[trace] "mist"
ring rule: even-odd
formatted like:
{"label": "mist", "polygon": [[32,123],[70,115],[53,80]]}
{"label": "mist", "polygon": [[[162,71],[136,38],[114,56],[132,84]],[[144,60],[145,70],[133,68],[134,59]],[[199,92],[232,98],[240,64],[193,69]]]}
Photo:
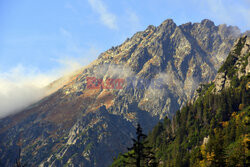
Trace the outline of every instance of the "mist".
{"label": "mist", "polygon": [[25,67],[20,64],[6,72],[0,72],[0,119],[7,116],[21,111],[25,108],[34,103],[49,95],[53,92],[60,88],[61,84],[56,84],[52,87],[48,87],[49,84],[56,80],[60,78],[64,81],[68,79],[71,74],[75,71],[79,69],[83,66],[83,63],[78,63],[82,61],[77,60],[61,59],[57,60],[60,65],[60,67],[53,69],[48,72],[42,72],[35,68]]}

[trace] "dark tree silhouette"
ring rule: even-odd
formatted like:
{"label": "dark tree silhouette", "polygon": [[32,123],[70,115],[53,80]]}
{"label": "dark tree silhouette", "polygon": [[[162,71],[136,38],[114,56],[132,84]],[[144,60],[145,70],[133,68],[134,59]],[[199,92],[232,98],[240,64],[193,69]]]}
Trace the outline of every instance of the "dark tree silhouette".
{"label": "dark tree silhouette", "polygon": [[15,167],[25,167],[25,166],[21,164],[21,148],[19,148],[18,157],[16,159]]}
{"label": "dark tree silhouette", "polygon": [[147,146],[147,143],[149,143],[145,140],[147,136],[146,135],[142,133],[142,129],[139,123],[138,125],[137,125],[136,134],[137,136],[135,140],[133,137],[133,146],[130,148],[128,148],[129,153],[122,156],[126,157],[124,158],[126,159],[124,163],[122,163],[126,166],[147,167],[156,167],[157,165],[155,156],[153,152],[152,151],[152,147]]}

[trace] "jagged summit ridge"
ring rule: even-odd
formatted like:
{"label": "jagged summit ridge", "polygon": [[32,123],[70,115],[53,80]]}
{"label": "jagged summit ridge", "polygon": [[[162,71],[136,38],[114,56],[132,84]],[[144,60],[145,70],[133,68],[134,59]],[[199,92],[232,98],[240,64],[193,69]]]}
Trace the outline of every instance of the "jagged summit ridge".
{"label": "jagged summit ridge", "polygon": [[[31,166],[60,166],[67,164],[74,166],[81,164],[87,166],[108,166],[112,161],[112,157],[125,150],[129,144],[132,127],[139,121],[146,131],[151,129],[157,121],[166,115],[170,117],[193,95],[194,91],[199,83],[213,80],[220,65],[224,60],[235,40],[235,34],[226,26],[221,27],[206,23],[185,24],[178,26],[169,18],[157,27],[149,26],[146,30],[137,33],[120,45],[112,48],[101,54],[98,59],[85,68],[78,71],[66,81],[60,89],[37,104],[15,115],[0,120],[0,162],[10,167],[16,154],[11,150],[18,149],[17,143],[22,143],[22,162],[29,162]],[[125,83],[123,89],[87,89],[87,77],[93,77],[105,81],[110,78],[126,80],[130,77],[135,78],[134,88]],[[151,84],[155,80],[161,80],[161,89],[155,89],[151,87],[141,87],[138,78]]]}

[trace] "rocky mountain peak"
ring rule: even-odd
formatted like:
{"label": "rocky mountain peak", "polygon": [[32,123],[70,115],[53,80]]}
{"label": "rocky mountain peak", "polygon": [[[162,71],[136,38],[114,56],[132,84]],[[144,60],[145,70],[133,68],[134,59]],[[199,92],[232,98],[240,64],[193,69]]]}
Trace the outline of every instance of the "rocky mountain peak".
{"label": "rocky mountain peak", "polygon": [[157,28],[153,25],[149,25],[146,30],[153,30],[153,31]]}
{"label": "rocky mountain peak", "polygon": [[214,22],[208,19],[205,19],[201,21],[201,25],[205,26],[209,28],[213,27],[214,26],[215,26]]}
{"label": "rocky mountain peak", "polygon": [[174,19],[166,19],[165,22],[164,20],[160,26],[164,26],[165,24],[165,26],[172,25],[176,25],[174,21],[172,20]]}
{"label": "rocky mountain peak", "polygon": [[171,117],[192,96],[199,83],[213,80],[220,65],[225,59],[236,38],[230,27],[224,26],[222,30],[207,20],[202,23],[186,24],[177,26],[172,19],[168,19],[156,27],[150,26],[144,31],[138,32],[119,46],[114,47],[102,53],[99,58],[86,67],[78,71],[67,80],[60,89],[36,104],[15,115],[0,120],[0,162],[11,166],[15,153],[11,150],[18,149],[17,143],[22,142],[22,162],[29,161],[29,166],[61,166],[65,164],[76,166],[81,162],[84,166],[107,166],[112,162],[112,158],[125,149],[129,144],[132,129],[139,122],[147,132],[158,121],[166,116]]}

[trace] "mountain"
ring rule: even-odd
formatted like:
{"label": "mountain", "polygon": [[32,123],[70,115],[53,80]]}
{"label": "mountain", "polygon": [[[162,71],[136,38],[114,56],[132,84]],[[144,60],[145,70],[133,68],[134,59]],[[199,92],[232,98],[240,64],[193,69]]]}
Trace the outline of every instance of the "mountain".
{"label": "mountain", "polygon": [[134,127],[138,121],[146,131],[150,131],[158,121],[166,116],[172,117],[179,108],[184,105],[187,100],[193,97],[195,90],[200,83],[208,82],[214,79],[217,71],[225,59],[236,38],[240,35],[239,28],[223,25],[216,26],[212,21],[206,19],[199,23],[189,23],[178,26],[169,18],[157,27],[151,25],[144,31],[138,32],[119,46],[113,47],[100,55],[97,60],[76,72],[66,79],[61,79],[51,84],[50,87],[61,85],[56,92],[18,113],[7,117],[0,120],[0,164],[6,166],[12,166],[18,156],[18,149],[21,148],[21,162],[26,163],[30,166],[102,166],[107,166],[112,163],[112,158],[117,156],[119,152],[126,151],[126,147],[131,144],[130,138],[134,135]]}
{"label": "mountain", "polygon": [[[189,166],[196,167],[204,166],[208,167],[221,166],[250,166],[250,76],[250,36],[243,36],[236,41],[234,46],[231,50],[226,60],[219,70],[214,81],[205,85],[203,84],[197,91],[197,96],[193,103],[189,103],[180,110],[176,114],[172,119],[165,117],[163,121],[158,123],[149,134],[146,140],[150,145],[146,147],[152,147],[156,156],[158,166],[162,166],[167,167],[171,166],[180,167]],[[127,166],[125,162],[132,162],[125,156],[120,156],[112,163],[114,167]]]}

